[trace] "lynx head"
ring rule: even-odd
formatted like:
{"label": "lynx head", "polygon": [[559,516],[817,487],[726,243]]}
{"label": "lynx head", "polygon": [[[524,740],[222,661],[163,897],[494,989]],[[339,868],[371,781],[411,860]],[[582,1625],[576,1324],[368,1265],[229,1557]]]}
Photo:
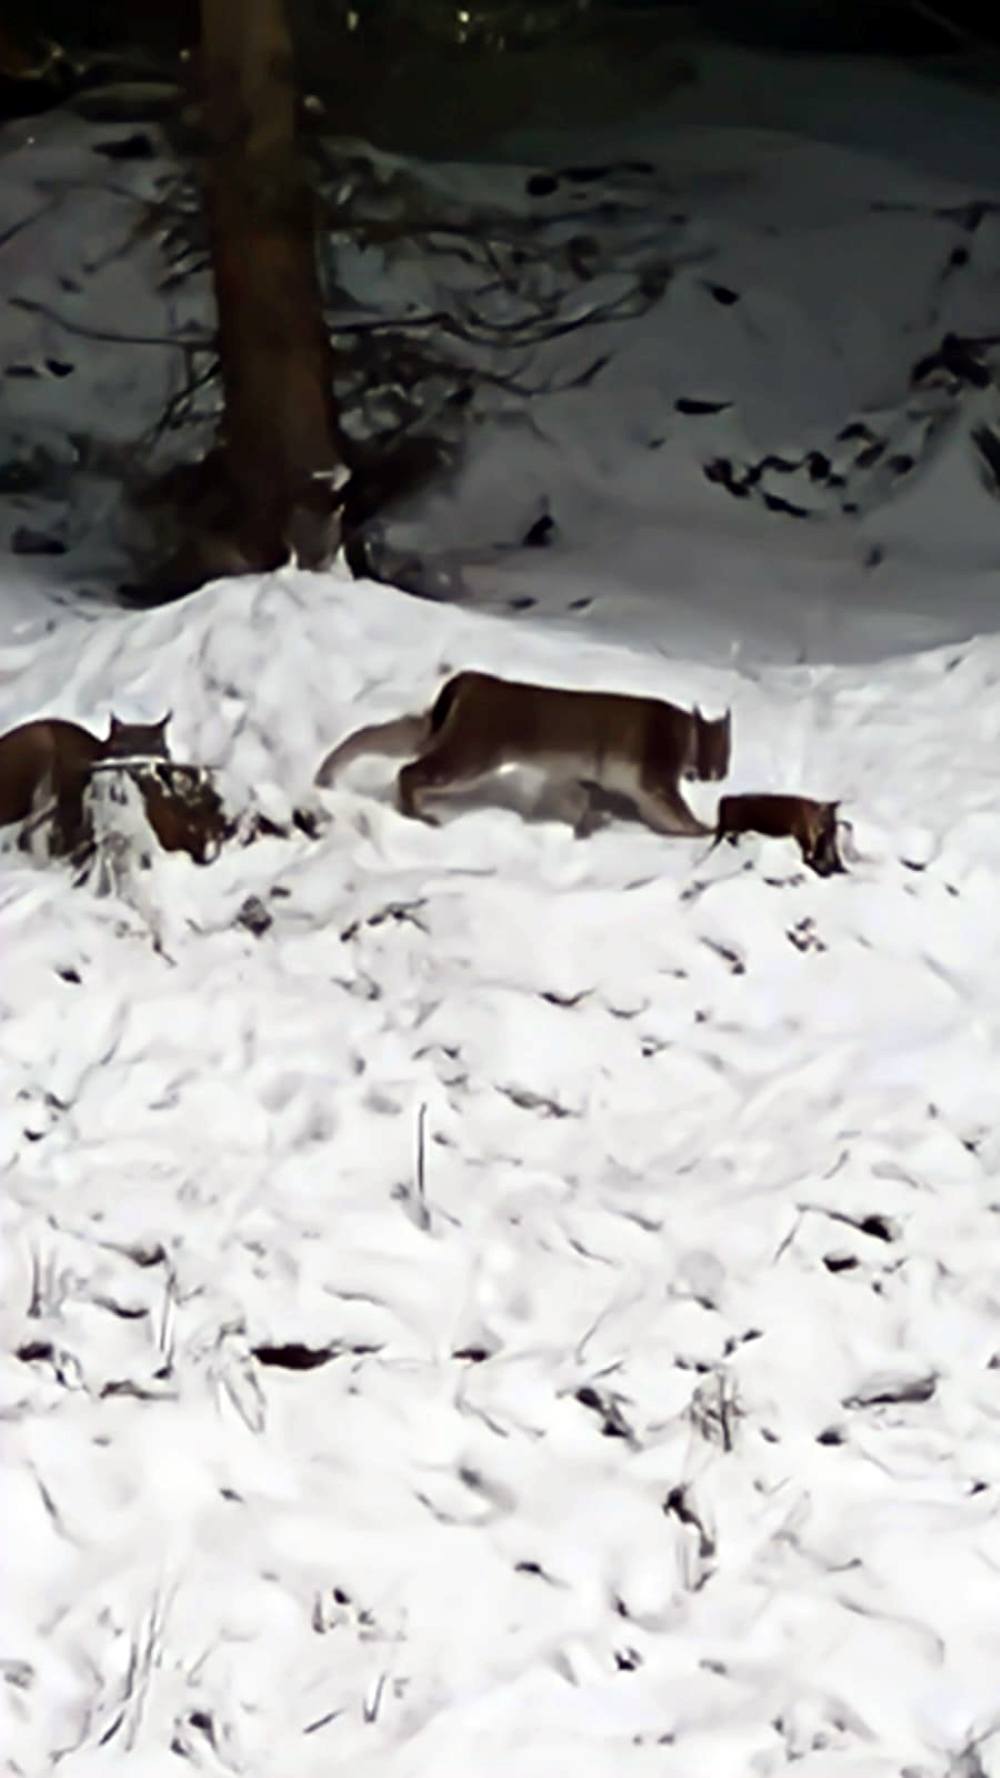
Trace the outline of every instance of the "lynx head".
{"label": "lynx head", "polygon": [[696,706],[693,713],[694,735],[693,757],[685,776],[703,781],[716,781],[726,778],[729,769],[731,749],[731,711],[727,710],[723,718],[707,719]]}
{"label": "lynx head", "polygon": [[113,758],[140,757],[152,757],[171,758],[165,731],[173,715],[171,710],[160,721],[150,724],[140,724],[123,722],[112,713],[108,738],[105,745],[108,756]]}
{"label": "lynx head", "polygon": [[837,843],[837,833],[839,801],[814,804],[814,812],[811,820],[807,846],[803,846],[803,855],[807,864],[820,876],[845,873],[845,867],[840,856]]}

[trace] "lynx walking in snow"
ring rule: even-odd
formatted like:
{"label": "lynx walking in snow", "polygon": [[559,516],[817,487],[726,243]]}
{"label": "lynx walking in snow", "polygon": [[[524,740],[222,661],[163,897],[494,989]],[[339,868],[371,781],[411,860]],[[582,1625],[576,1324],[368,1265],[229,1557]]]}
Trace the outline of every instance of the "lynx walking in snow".
{"label": "lynx walking in snow", "polygon": [[727,774],[730,756],[731,714],[713,720],[654,698],[586,690],[570,690],[504,680],[477,671],[463,671],[446,681],[429,711],[360,728],[327,754],[316,775],[316,785],[329,786],[344,767],[365,753],[417,754],[398,774],[399,805],[403,813],[431,821],[425,799],[467,787],[509,766],[540,770],[561,792],[559,813],[582,834],[592,830],[594,791],[628,798],[648,826],[662,834],[698,836],[713,832],[696,817],[680,794],[680,779],[719,780]]}

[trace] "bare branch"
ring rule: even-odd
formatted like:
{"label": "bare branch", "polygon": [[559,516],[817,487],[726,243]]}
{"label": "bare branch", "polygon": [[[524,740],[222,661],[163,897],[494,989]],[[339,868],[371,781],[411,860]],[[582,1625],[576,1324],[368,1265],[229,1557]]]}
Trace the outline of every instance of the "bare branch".
{"label": "bare branch", "polygon": [[32,314],[38,314],[52,321],[73,335],[114,344],[168,347],[190,347],[203,350],[211,349],[213,342],[211,335],[195,336],[190,334],[164,335],[131,335],[112,330],[99,328],[71,320],[49,305],[38,300],[13,295],[8,300],[11,306]]}

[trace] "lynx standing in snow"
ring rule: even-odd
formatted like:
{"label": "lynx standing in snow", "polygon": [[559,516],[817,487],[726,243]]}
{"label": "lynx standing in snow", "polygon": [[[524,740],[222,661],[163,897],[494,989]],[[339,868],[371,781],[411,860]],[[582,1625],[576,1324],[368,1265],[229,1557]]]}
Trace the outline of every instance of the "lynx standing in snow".
{"label": "lynx standing in snow", "polygon": [[24,723],[0,737],[0,826],[48,814],[52,804],[54,851],[72,852],[85,836],[84,793],[94,766],[106,760],[139,756],[169,757],[166,733],[170,713],[158,724],[125,724],[112,715],[108,736],[103,740],[74,722],[56,718],[40,719]]}
{"label": "lynx standing in snow", "polygon": [[541,770],[561,791],[560,813],[583,834],[593,826],[592,801],[594,790],[628,798],[646,824],[661,834],[698,836],[713,832],[696,817],[680,794],[680,779],[719,780],[727,774],[730,755],[730,714],[714,720],[653,698],[585,690],[572,690],[508,681],[480,672],[463,671],[446,681],[429,711],[361,728],[328,753],[316,774],[316,784],[327,787],[352,760],[369,753],[417,754],[398,774],[399,806],[405,814],[429,820],[425,799],[466,787],[508,766]]}

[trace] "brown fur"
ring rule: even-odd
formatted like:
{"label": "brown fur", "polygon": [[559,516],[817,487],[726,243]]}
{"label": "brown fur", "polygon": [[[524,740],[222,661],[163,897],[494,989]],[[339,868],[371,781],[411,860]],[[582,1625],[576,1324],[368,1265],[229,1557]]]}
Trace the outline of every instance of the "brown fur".
{"label": "brown fur", "polygon": [[365,727],[349,736],[323,760],[315,782],[327,787],[353,759],[370,752],[417,755],[397,776],[401,811],[429,821],[425,799],[469,786],[509,765],[541,769],[564,794],[560,812],[576,823],[578,832],[589,831],[594,790],[628,798],[648,826],[661,833],[699,835],[712,831],[695,817],[679,792],[681,778],[720,779],[727,774],[730,752],[730,716],[711,720],[658,699],[586,690],[568,690],[504,680],[481,672],[464,671],[446,681],[429,712]]}
{"label": "brown fur", "polygon": [[791,837],[797,841],[804,862],[821,877],[846,871],[837,847],[837,818],[838,802],[821,802],[799,795],[747,794],[722,797],[719,802],[715,844],[728,837],[734,843],[743,833],[754,832],[770,837]]}
{"label": "brown fur", "polygon": [[170,713],[158,724],[146,725],[122,723],[112,715],[108,736],[103,740],[76,723],[56,718],[40,719],[20,725],[0,738],[0,826],[51,815],[53,854],[66,854],[75,850],[88,836],[82,799],[93,768],[103,760],[139,754],[169,756],[165,732]]}
{"label": "brown fur", "polygon": [[216,856],[221,845],[234,832],[234,824],[226,818],[221,799],[205,774],[196,768],[168,763],[135,770],[135,782],[143,798],[147,818],[160,845],[168,852],[183,850],[197,863],[204,864]]}

